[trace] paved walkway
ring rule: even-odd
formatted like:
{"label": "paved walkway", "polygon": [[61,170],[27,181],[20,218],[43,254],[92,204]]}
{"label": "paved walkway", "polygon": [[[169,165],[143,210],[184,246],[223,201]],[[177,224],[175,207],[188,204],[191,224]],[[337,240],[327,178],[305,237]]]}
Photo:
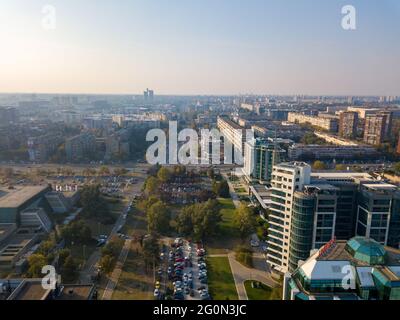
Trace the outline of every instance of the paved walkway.
{"label": "paved walkway", "polygon": [[123,266],[125,262],[129,252],[129,250],[131,246],[132,241],[133,240],[130,239],[126,240],[124,245],[122,249],[115,267],[108,282],[103,295],[102,300],[111,300],[114,290],[118,283],[120,275],[121,275]]}
{"label": "paved walkway", "polygon": [[245,281],[250,280],[254,280],[262,283],[270,287],[276,287],[277,283],[273,280],[270,274],[265,271],[260,270],[246,267],[240,263],[236,260],[233,252],[228,254],[228,257],[232,272],[234,278],[239,300],[249,300],[244,285]]}

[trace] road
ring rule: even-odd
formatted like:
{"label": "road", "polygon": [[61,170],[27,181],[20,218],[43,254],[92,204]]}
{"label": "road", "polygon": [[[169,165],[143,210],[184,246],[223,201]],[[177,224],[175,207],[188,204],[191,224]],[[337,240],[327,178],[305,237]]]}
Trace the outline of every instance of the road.
{"label": "road", "polygon": [[110,277],[106,287],[103,294],[102,300],[111,300],[114,290],[118,283],[120,275],[121,275],[123,266],[124,266],[126,260],[131,246],[132,241],[131,239],[127,239],[122,249],[115,267]]}
{"label": "road", "polygon": [[[92,283],[92,277],[95,273],[98,267],[98,263],[101,257],[101,248],[97,248],[87,260],[83,269],[80,273],[80,283]],[[124,215],[128,213],[128,209],[129,205],[124,208],[124,210],[118,218],[108,238],[109,239],[114,235],[116,235],[121,228],[125,225],[126,221]],[[139,181],[134,185],[134,189],[133,194],[139,193],[144,183],[144,179],[139,179]],[[129,204],[133,199],[133,198],[129,200]]]}

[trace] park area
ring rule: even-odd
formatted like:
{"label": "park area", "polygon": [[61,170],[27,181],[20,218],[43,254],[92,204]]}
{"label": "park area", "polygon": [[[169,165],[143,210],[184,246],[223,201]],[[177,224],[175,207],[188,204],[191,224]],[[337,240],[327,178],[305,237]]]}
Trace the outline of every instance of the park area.
{"label": "park area", "polygon": [[282,287],[272,288],[269,287],[259,282],[249,280],[245,282],[245,287],[247,295],[249,300],[281,300],[282,298]]}
{"label": "park area", "polygon": [[229,261],[227,257],[207,257],[207,263],[209,270],[209,291],[211,295],[214,300],[238,300],[237,292],[233,277],[230,266]]}

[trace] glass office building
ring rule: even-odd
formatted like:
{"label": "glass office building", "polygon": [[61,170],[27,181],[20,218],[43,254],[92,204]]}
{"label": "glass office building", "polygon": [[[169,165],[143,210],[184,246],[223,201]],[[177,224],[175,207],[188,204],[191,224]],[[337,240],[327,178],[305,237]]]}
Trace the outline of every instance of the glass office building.
{"label": "glass office building", "polygon": [[400,300],[400,250],[389,247],[385,247],[373,239],[362,237],[355,237],[347,241],[331,241],[316,252],[292,273],[286,273],[284,278],[283,299],[288,300]]}

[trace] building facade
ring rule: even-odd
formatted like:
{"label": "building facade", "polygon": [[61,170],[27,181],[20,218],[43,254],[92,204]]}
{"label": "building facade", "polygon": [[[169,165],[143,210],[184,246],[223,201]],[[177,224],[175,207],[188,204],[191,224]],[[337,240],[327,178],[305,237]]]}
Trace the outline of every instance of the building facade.
{"label": "building facade", "polygon": [[75,162],[84,160],[92,157],[96,150],[96,141],[95,136],[89,133],[84,133],[71,138],[67,139],[65,145],[66,156],[68,161]]}
{"label": "building facade", "polygon": [[358,115],[358,113],[356,112],[345,111],[340,113],[339,118],[339,135],[344,138],[354,139],[357,135]]}
{"label": "building facade", "polygon": [[284,278],[283,293],[283,300],[400,300],[400,251],[389,247],[385,247],[372,239],[361,237],[355,237],[347,241],[332,241],[315,251],[304,263],[291,273],[286,273]]}
{"label": "building facade", "polygon": [[338,130],[338,120],[336,117],[332,116],[311,116],[293,112],[288,113],[288,121],[292,123],[307,124],[318,127],[331,132],[337,132]]}
{"label": "building facade", "polygon": [[364,135],[364,142],[368,144],[375,145],[379,145],[384,142],[386,131],[387,119],[387,115],[381,114],[370,115],[366,116],[365,120]]}
{"label": "building facade", "polygon": [[248,180],[256,180],[261,183],[270,183],[271,179],[272,172],[273,166],[281,162],[284,158],[284,152],[276,143],[272,143],[268,141],[263,139],[258,138],[250,141],[246,142],[245,146],[244,173]]}

